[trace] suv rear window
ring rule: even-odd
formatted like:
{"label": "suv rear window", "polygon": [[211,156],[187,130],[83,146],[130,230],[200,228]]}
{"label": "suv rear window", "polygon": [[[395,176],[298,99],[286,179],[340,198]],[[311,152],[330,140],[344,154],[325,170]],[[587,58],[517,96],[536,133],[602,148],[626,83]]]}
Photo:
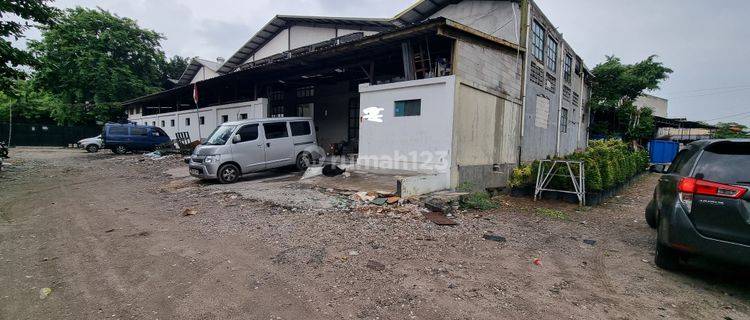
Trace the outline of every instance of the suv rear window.
{"label": "suv rear window", "polygon": [[699,177],[706,180],[729,184],[750,184],[750,151],[750,142],[719,142],[706,147],[696,166],[694,176]]}

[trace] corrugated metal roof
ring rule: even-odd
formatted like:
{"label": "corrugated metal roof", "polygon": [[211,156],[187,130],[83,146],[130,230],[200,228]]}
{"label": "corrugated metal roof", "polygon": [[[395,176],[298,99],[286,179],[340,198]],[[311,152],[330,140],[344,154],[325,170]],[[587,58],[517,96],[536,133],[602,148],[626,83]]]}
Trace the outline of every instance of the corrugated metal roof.
{"label": "corrugated metal roof", "polygon": [[406,25],[419,22],[426,19],[446,6],[455,3],[461,2],[461,0],[419,0],[408,8],[397,15],[393,20],[393,22],[399,25]]}
{"label": "corrugated metal roof", "polygon": [[277,15],[269,22],[248,41],[219,68],[218,72],[224,74],[232,71],[249,58],[268,41],[284,29],[290,26],[297,24],[334,25],[340,26],[355,27],[366,30],[380,31],[394,27],[390,19],[356,18],[344,17],[304,16],[282,15]]}
{"label": "corrugated metal roof", "polygon": [[213,71],[218,71],[221,65],[217,62],[203,59],[197,57],[192,59],[181,76],[176,83],[179,85],[185,85],[191,82],[196,74],[201,68],[201,67],[205,67]]}

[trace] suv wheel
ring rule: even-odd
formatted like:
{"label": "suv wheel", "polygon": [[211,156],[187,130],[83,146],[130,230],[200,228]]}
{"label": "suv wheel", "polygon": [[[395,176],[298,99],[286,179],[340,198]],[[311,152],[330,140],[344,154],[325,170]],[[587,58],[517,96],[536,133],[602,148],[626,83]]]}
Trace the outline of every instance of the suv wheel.
{"label": "suv wheel", "polygon": [[310,153],[306,152],[301,152],[298,156],[296,160],[296,168],[301,171],[305,171],[309,167],[312,162],[312,157]]}
{"label": "suv wheel", "polygon": [[95,153],[99,151],[99,147],[95,144],[92,144],[85,147],[86,151],[90,153]]}
{"label": "suv wheel", "polygon": [[655,264],[660,268],[667,270],[675,270],[679,269],[680,265],[681,256],[679,252],[667,246],[662,244],[657,240],[655,258]]}
{"label": "suv wheel", "polygon": [[647,223],[651,228],[656,229],[657,227],[657,211],[655,201],[652,199],[647,206],[645,212],[645,219]]}
{"label": "suv wheel", "polygon": [[232,164],[225,164],[220,167],[217,174],[219,181],[224,184],[234,183],[239,179],[240,175],[240,170],[236,165]]}

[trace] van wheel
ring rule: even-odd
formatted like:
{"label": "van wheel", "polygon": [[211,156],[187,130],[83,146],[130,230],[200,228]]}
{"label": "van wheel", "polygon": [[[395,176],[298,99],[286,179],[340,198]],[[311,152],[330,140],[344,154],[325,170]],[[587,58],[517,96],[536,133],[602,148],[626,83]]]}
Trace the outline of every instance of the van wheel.
{"label": "van wheel", "polygon": [[99,147],[97,145],[93,144],[86,146],[86,151],[90,153],[95,153],[99,151]]}
{"label": "van wheel", "polygon": [[225,164],[220,167],[217,175],[220,182],[224,184],[234,183],[239,179],[240,175],[240,170],[236,165],[232,164]]}
{"label": "van wheel", "polygon": [[118,154],[124,154],[128,152],[128,148],[122,145],[117,145],[119,146],[116,146],[112,149],[113,153]]}
{"label": "van wheel", "polygon": [[310,153],[308,152],[302,152],[297,156],[296,163],[296,168],[301,171],[305,171],[309,167],[312,162],[312,157]]}

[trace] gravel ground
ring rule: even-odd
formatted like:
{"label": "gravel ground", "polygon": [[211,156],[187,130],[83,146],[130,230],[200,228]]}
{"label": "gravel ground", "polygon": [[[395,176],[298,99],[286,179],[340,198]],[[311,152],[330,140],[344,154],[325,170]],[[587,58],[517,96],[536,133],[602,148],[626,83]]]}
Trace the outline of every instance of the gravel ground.
{"label": "gravel ground", "polygon": [[[138,155],[115,156],[105,151],[93,155],[74,150],[39,148],[12,148],[10,165],[0,176],[0,319],[338,319],[342,318],[377,319],[750,319],[748,275],[731,267],[703,261],[681,273],[660,271],[652,264],[655,232],[646,226],[642,214],[658,176],[644,175],[620,195],[602,206],[581,210],[572,205],[499,196],[500,207],[494,211],[458,213],[456,226],[437,226],[411,211],[338,208],[336,196],[271,179],[261,192],[240,194],[221,186],[165,174],[182,165],[176,156],[153,161]],[[323,207],[298,206],[285,200],[301,193],[310,196]],[[505,237],[505,242],[485,240],[482,236],[489,233]],[[183,216],[184,209],[193,209],[195,215]],[[540,208],[558,210],[553,217]],[[240,182],[246,184],[257,183],[256,178]]]}

